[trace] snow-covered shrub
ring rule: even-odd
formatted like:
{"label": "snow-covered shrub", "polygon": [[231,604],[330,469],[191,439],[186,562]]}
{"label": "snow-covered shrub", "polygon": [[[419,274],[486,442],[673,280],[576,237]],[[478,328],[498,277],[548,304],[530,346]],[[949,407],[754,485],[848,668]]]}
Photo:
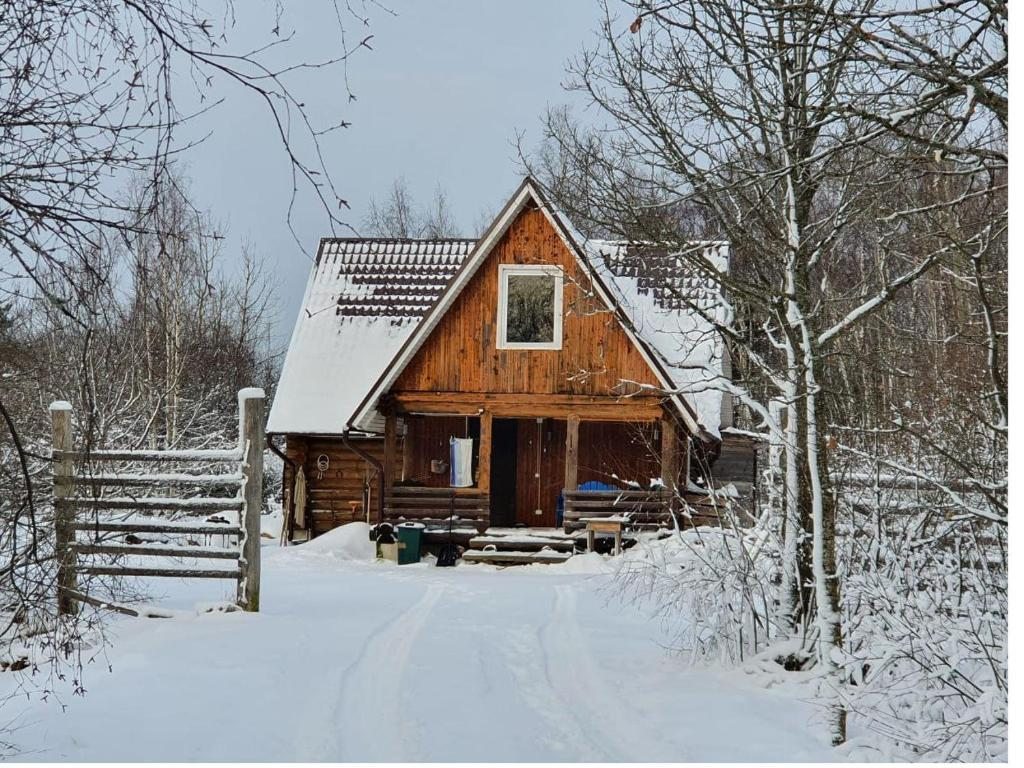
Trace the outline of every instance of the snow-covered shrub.
{"label": "snow-covered shrub", "polygon": [[973,761],[1006,760],[1007,743],[1007,679],[1008,585],[1006,437],[1000,426],[940,412],[938,416],[913,422],[901,416],[902,440],[889,436],[886,452],[868,440],[844,446],[844,456],[836,462],[840,491],[840,548],[844,625],[844,666],[848,683],[841,693],[855,725],[882,735],[902,754],[915,759]]}
{"label": "snow-covered shrub", "polygon": [[[840,691],[822,677],[813,695],[842,702],[856,743],[870,742],[880,747],[879,754],[910,759],[953,761],[1005,760],[1007,755],[1007,528],[995,520],[1000,511],[962,481],[937,485],[906,473],[856,456],[851,462],[836,461],[838,496],[837,552],[842,603],[843,649],[835,658],[841,669]],[[620,569],[619,587],[633,600],[647,602],[674,631],[674,648],[699,663],[741,664],[760,654],[754,663],[764,672],[766,664],[783,674],[782,653],[799,649],[800,637],[788,642],[776,621],[780,543],[770,506],[748,527],[740,526],[725,504],[722,527],[702,527],[648,535],[626,554]],[[936,474],[941,467],[919,459],[915,465]]]}
{"label": "snow-covered shrub", "polygon": [[[775,585],[773,580],[778,549],[764,520],[748,528],[730,525],[692,528],[642,539],[639,545],[629,550],[620,570],[620,584],[629,597],[638,601],[649,601],[674,632],[676,649],[689,655],[692,661],[737,663],[761,651],[777,638],[774,620]],[[723,505],[723,519],[732,519],[727,501]]]}
{"label": "snow-covered shrub", "polygon": [[858,558],[855,534],[848,535],[843,594],[846,646],[844,665],[849,683],[841,694],[855,722],[886,737],[904,752],[918,759],[972,761],[1007,759],[1007,585],[1005,528],[935,514],[936,501],[914,509],[905,494],[891,495],[892,508],[873,510],[882,521],[882,539],[873,532]]}
{"label": "snow-covered shrub", "polygon": [[923,578],[913,566],[889,580],[879,574],[851,578],[847,583],[847,603],[859,603],[848,630],[853,650],[844,661],[851,683],[844,692],[848,710],[865,725],[919,758],[940,761],[981,761],[1007,759],[1007,650],[1006,617],[998,604],[1001,598],[971,589],[961,596],[945,582],[961,580],[954,564],[931,569],[932,578]]}

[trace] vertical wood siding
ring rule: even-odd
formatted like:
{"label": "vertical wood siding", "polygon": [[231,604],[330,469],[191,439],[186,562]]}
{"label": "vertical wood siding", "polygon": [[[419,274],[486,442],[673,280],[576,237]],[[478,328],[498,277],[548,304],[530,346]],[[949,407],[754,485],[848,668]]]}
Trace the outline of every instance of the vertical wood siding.
{"label": "vertical wood siding", "polygon": [[[566,394],[608,395],[623,379],[656,385],[656,377],[610,311],[600,301],[573,256],[540,210],[532,209],[519,215],[392,387],[398,391]],[[497,350],[498,264],[555,265],[565,270],[563,342],[562,350]]]}
{"label": "vertical wood siding", "polygon": [[626,481],[636,481],[645,487],[651,479],[659,477],[661,473],[660,441],[655,437],[660,425],[643,423],[582,422],[580,426],[578,482],[599,481],[619,486]]}
{"label": "vertical wood siding", "polygon": [[[518,523],[531,526],[554,527],[556,520],[556,505],[564,483],[566,422],[562,420],[546,419],[538,426],[536,419],[518,419],[516,519]],[[535,514],[537,509],[542,511],[541,515]]]}
{"label": "vertical wood siding", "polygon": [[474,454],[479,450],[479,438],[478,419],[473,417],[422,416],[404,416],[406,431],[401,467],[402,475],[394,481],[426,487],[449,487],[450,473],[447,469],[439,474],[431,472],[431,461],[436,459],[448,463],[450,458],[450,437],[474,437]]}

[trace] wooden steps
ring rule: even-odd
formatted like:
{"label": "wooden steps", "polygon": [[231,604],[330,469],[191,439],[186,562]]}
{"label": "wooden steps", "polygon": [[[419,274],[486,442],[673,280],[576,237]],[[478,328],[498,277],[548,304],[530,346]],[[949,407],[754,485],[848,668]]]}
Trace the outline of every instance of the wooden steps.
{"label": "wooden steps", "polygon": [[557,529],[515,528],[495,528],[488,528],[484,534],[472,537],[468,542],[469,549],[463,553],[462,560],[469,562],[479,562],[500,565],[516,565],[538,563],[552,564],[566,561],[574,554],[576,543],[576,536],[568,535]]}
{"label": "wooden steps", "polygon": [[537,563],[550,564],[564,562],[573,556],[571,552],[558,552],[548,549],[537,551],[507,551],[470,549],[463,553],[462,558],[465,562],[484,563],[499,565],[519,565]]}
{"label": "wooden steps", "polygon": [[511,551],[534,552],[548,548],[552,550],[563,552],[572,552],[575,547],[575,539],[568,537],[552,538],[528,535],[490,535],[486,533],[484,535],[471,538],[468,543],[470,548],[482,550],[492,547],[499,551]]}

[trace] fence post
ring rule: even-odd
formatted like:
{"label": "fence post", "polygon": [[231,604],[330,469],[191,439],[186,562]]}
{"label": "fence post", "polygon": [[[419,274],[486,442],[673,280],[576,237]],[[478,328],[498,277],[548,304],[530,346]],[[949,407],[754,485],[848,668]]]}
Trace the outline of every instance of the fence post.
{"label": "fence post", "polygon": [[258,611],[260,600],[260,567],[262,495],[265,406],[265,394],[262,388],[247,388],[239,391],[239,447],[242,452],[243,495],[242,550],[237,597],[238,605],[247,611]]}
{"label": "fence post", "polygon": [[74,524],[74,508],[62,501],[73,493],[73,460],[66,454],[73,449],[72,416],[72,406],[67,401],[53,401],[49,407],[51,419],[53,460],[52,465],[55,532],[55,553],[57,564],[57,615],[73,615],[78,608],[71,592],[78,590],[75,570],[76,558],[72,545],[75,537]]}

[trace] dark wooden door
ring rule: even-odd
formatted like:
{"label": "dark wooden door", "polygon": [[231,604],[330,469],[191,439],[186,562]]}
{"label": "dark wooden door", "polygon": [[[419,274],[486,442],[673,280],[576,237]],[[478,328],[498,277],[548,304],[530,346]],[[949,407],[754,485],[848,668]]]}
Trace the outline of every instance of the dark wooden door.
{"label": "dark wooden door", "polygon": [[492,423],[491,478],[490,503],[491,513],[491,525],[501,527],[513,527],[516,522],[517,436],[519,423],[514,419],[494,419]]}
{"label": "dark wooden door", "polygon": [[564,482],[566,422],[562,420],[544,419],[520,419],[518,433],[517,488],[517,522],[534,527],[555,527],[556,507]]}

